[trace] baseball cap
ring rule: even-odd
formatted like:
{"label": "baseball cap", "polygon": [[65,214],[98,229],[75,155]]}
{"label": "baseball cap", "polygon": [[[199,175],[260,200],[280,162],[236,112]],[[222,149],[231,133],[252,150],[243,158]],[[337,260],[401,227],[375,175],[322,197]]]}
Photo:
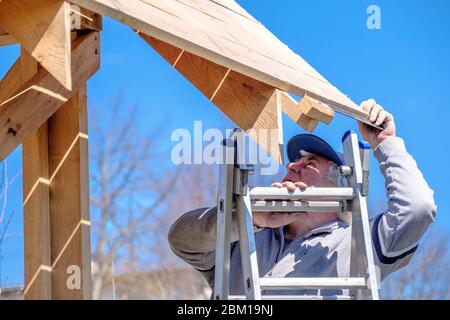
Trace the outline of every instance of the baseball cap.
{"label": "baseball cap", "polygon": [[319,137],[315,135],[311,134],[298,134],[290,139],[288,142],[286,150],[287,150],[287,155],[290,162],[294,162],[302,157],[300,151],[302,150],[318,155],[322,156],[333,162],[337,165],[340,166],[344,164],[344,159],[343,154],[334,150],[329,144]]}

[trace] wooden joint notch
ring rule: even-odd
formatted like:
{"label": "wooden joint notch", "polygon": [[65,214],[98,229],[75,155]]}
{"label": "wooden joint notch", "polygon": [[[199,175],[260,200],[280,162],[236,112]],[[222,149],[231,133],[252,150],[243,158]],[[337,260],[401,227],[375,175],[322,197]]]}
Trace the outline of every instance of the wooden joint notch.
{"label": "wooden joint notch", "polygon": [[71,31],[102,31],[103,26],[102,21],[102,16],[97,13],[91,11],[79,6],[71,4],[70,8],[71,26]]}
{"label": "wooden joint notch", "polygon": [[318,121],[302,112],[302,109],[298,106],[298,102],[287,93],[281,90],[281,99],[282,111],[306,131],[311,132],[317,127]]}
{"label": "wooden joint notch", "polygon": [[310,97],[306,95],[304,95],[301,101],[298,106],[306,116],[328,124],[332,121],[334,117],[334,113],[333,109],[324,103],[320,101]]}

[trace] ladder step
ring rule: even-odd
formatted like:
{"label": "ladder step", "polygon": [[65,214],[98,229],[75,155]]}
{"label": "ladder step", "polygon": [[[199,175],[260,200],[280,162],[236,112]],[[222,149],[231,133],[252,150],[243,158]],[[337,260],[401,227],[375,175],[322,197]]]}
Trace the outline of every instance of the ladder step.
{"label": "ladder step", "polygon": [[344,206],[342,202],[338,201],[295,201],[273,200],[252,200],[251,205],[252,211],[269,212],[335,212],[342,212]]}
{"label": "ladder step", "polygon": [[289,191],[285,188],[265,187],[255,187],[250,190],[250,198],[253,200],[350,200],[355,198],[355,193],[353,188],[308,188],[304,190],[297,189],[293,191]]}
{"label": "ladder step", "polygon": [[275,290],[294,289],[303,289],[301,288],[316,289],[324,288],[333,289],[363,289],[367,288],[366,282],[366,278],[291,278],[260,278],[260,285],[261,289],[271,289]]}
{"label": "ladder step", "polygon": [[[343,295],[323,296],[317,295],[262,295],[261,298],[263,300],[351,300],[355,299],[351,296],[345,295]],[[247,300],[245,295],[231,295],[233,296],[229,296],[229,300]]]}

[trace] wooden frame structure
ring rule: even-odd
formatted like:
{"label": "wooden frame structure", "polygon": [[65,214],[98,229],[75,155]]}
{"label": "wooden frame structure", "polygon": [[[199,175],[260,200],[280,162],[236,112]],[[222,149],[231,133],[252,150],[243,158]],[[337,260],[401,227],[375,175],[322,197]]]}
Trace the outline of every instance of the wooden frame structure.
{"label": "wooden frame structure", "polygon": [[[293,52],[233,0],[70,0],[0,0],[0,47],[17,43],[21,45],[21,55],[0,82],[0,161],[18,146],[23,144],[23,190],[25,273],[25,299],[91,299],[88,143],[87,120],[87,81],[100,67],[100,33],[102,29],[101,16],[107,15],[128,25],[227,116],[243,129],[276,159],[282,162],[282,111],[306,131],[313,131],[319,121],[329,124],[336,110],[368,124],[368,115],[330,83],[299,56]],[[261,137],[256,129],[270,129],[276,131],[275,135]],[[302,97],[300,103],[291,97],[289,92]]]}

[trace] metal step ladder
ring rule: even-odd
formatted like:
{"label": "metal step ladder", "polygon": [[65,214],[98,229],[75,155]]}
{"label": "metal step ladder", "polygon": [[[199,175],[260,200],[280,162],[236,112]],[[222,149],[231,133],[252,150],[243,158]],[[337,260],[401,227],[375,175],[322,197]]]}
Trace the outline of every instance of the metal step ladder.
{"label": "metal step ladder", "polygon": [[[218,300],[239,299],[344,299],[371,299],[378,300],[379,296],[370,229],[367,203],[370,160],[370,145],[359,141],[356,132],[350,130],[342,137],[345,165],[339,168],[339,174],[347,179],[348,187],[324,188],[310,188],[288,192],[286,188],[248,187],[248,177],[253,171],[253,165],[243,163],[245,158],[243,143],[243,132],[236,128],[229,138],[223,140],[223,161],[219,169],[219,181],[217,205],[217,232],[215,264],[214,299]],[[252,214],[252,210],[272,212],[339,212],[352,211],[350,274],[349,278],[260,278],[258,268]],[[237,214],[240,250],[245,292],[245,296],[230,296],[229,292],[231,232],[233,209]],[[349,289],[349,295],[332,296],[262,295],[260,291],[266,289],[276,290],[289,289]]]}

